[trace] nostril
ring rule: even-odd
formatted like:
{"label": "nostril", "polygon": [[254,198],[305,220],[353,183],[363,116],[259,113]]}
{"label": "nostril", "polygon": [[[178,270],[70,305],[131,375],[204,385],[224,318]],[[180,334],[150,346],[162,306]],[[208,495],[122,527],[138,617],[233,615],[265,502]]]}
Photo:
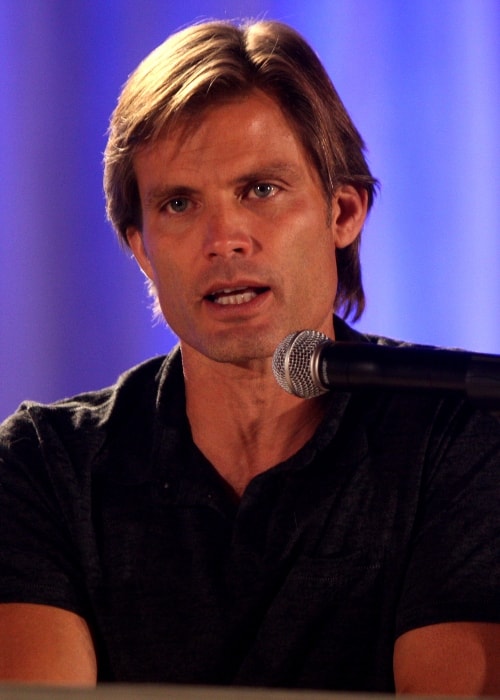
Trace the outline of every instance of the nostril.
{"label": "nostril", "polygon": [[230,257],[236,255],[246,255],[252,250],[252,245],[250,237],[242,235],[228,237],[218,236],[212,236],[206,241],[205,246],[206,253],[210,257]]}

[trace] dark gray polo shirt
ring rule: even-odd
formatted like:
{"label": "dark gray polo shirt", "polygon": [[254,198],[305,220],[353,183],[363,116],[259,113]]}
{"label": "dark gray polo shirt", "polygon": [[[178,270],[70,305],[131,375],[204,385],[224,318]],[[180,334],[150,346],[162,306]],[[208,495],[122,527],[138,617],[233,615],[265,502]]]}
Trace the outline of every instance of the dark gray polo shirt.
{"label": "dark gray polo shirt", "polygon": [[[175,351],[170,358],[156,358],[128,371],[113,387],[46,406],[28,402],[0,428],[0,600],[49,604],[72,610],[88,620],[98,652],[99,680],[302,687],[392,692],[392,656],[395,637],[413,628],[446,621],[499,621],[499,523],[500,425],[490,414],[474,411],[459,399],[383,390],[330,395],[328,412],[316,435],[295,456],[251,480],[239,503],[193,443],[186,418],[180,355]],[[337,320],[338,340],[379,341],[358,335]],[[213,431],[218,430],[218,415],[213,411]]]}

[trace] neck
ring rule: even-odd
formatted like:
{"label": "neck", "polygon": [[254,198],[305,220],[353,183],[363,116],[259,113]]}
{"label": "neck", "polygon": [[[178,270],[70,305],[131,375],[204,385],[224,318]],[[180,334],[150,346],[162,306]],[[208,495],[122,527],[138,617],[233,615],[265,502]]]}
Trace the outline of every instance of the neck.
{"label": "neck", "polygon": [[248,483],[254,476],[285,460],[299,450],[313,435],[324,414],[324,403],[321,399],[303,400],[286,393],[277,384],[271,372],[270,360],[260,361],[244,368],[228,364],[212,362],[206,358],[193,357],[188,353],[183,353],[187,411],[194,442],[223,478],[238,495],[242,494]]}

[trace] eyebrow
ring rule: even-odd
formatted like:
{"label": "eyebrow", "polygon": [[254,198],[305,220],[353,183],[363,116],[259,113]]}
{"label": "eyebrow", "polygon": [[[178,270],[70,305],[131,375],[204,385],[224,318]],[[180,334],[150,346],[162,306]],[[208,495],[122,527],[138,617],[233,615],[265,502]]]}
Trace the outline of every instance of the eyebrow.
{"label": "eyebrow", "polygon": [[[272,179],[285,176],[290,178],[297,179],[300,177],[300,170],[294,165],[285,161],[277,161],[258,166],[250,171],[245,172],[229,181],[229,185],[235,186],[247,183]],[[193,196],[199,193],[199,190],[190,186],[179,183],[180,184],[169,184],[154,186],[146,192],[145,199],[145,207],[153,207],[160,201],[164,201],[177,196]]]}
{"label": "eyebrow", "polygon": [[271,163],[267,163],[257,167],[235,178],[230,184],[237,184],[247,182],[251,182],[259,180],[271,179],[283,176],[297,178],[300,176],[300,172],[298,168],[287,161],[279,161]]}
{"label": "eyebrow", "polygon": [[153,208],[158,202],[165,201],[169,199],[181,196],[194,196],[198,191],[198,189],[178,184],[180,185],[161,185],[153,187],[145,193],[145,208]]}

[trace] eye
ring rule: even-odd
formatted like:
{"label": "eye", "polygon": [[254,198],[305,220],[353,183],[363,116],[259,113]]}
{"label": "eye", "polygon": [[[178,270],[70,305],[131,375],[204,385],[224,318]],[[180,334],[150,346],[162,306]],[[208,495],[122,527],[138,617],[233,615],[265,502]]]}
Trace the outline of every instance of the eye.
{"label": "eye", "polygon": [[162,207],[162,210],[167,211],[170,213],[181,213],[185,212],[188,208],[189,204],[189,200],[185,197],[176,197],[166,202]]}
{"label": "eye", "polygon": [[254,196],[261,199],[268,198],[274,196],[278,190],[277,186],[269,183],[257,183],[251,187],[250,191],[249,196]]}

